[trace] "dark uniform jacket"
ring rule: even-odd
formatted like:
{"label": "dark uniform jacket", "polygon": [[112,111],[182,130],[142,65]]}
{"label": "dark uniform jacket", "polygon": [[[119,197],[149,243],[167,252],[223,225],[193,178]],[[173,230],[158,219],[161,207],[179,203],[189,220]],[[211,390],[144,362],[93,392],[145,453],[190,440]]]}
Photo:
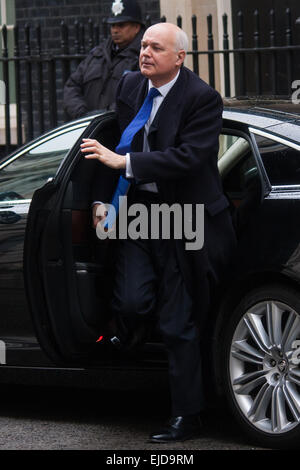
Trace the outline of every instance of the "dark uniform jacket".
{"label": "dark uniform jacket", "polygon": [[[217,165],[219,138],[222,125],[222,100],[219,94],[191,71],[183,67],[176,82],[162,103],[149,129],[148,138],[151,151],[141,153],[143,142],[143,130],[136,135],[132,143],[131,164],[136,183],[156,182],[161,200],[170,205],[178,202],[184,209],[184,204],[192,204],[194,209],[199,204],[204,204],[204,245],[201,250],[185,250],[186,240],[175,240],[179,264],[195,303],[202,312],[209,306],[209,288],[216,284],[224,274],[236,246],[236,239],[229,209],[229,202],[223,192]],[[121,133],[136,114],[146,96],[148,80],[138,71],[124,76],[120,83],[117,95],[117,110]],[[99,185],[98,200],[110,202],[111,190],[107,180]]]}
{"label": "dark uniform jacket", "polygon": [[115,108],[115,98],[117,86],[123,74],[127,71],[139,70],[139,56],[141,40],[144,32],[140,31],[132,42],[124,50],[115,51],[113,42],[111,37],[104,41],[102,45],[95,47],[79,65],[75,72],[70,77],[66,83],[64,89],[64,106],[70,118],[74,119],[83,116],[92,111]]}

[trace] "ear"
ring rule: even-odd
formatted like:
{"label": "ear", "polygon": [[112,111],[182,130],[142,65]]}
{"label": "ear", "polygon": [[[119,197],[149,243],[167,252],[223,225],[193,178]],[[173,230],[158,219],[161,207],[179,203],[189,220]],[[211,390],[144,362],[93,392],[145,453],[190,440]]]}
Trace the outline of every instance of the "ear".
{"label": "ear", "polygon": [[177,58],[176,65],[178,65],[180,67],[183,63],[185,59],[186,55],[186,52],[183,50],[179,50],[177,53]]}

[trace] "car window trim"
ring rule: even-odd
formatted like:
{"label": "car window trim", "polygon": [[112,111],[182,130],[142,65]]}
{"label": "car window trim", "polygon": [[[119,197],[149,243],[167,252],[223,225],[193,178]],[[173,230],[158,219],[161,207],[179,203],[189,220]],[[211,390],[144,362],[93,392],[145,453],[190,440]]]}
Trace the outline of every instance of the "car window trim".
{"label": "car window trim", "polygon": [[0,164],[0,170],[1,170],[14,161],[18,158],[22,156],[23,154],[28,152],[39,145],[40,145],[48,141],[53,138],[57,137],[67,132],[72,131],[81,128],[85,128],[89,125],[90,121],[87,121],[87,125],[84,125],[86,121],[85,121],[78,124],[68,127],[67,129],[65,128],[50,134],[41,139],[37,141],[35,141],[30,145],[26,147],[21,150],[16,154],[14,154],[11,158]]}
{"label": "car window trim", "polygon": [[[258,129],[249,127],[249,131],[254,134],[270,139],[294,149],[300,152],[300,145],[298,145],[284,138],[271,134],[268,132],[262,131]],[[271,192],[275,194],[275,193],[286,192],[286,191],[299,192],[300,190],[300,185],[298,184],[292,184],[290,185],[284,184],[282,185],[271,185]]]}
{"label": "car window trim", "polygon": [[267,199],[289,199],[291,198],[296,199],[300,199],[300,185],[294,186],[288,186],[287,185],[280,187],[281,186],[276,186],[272,187],[272,191],[270,193],[267,197]]}
{"label": "car window trim", "polygon": [[287,190],[291,190],[299,192],[300,190],[300,184],[296,184],[294,185],[276,185],[272,186],[272,190],[275,192],[281,192]]}
{"label": "car window trim", "polygon": [[26,204],[26,205],[30,204],[32,199],[11,199],[13,200],[8,200],[0,201],[0,209],[5,208],[5,207],[14,205],[14,206],[18,205],[22,205]]}
{"label": "car window trim", "polygon": [[249,126],[249,131],[254,134],[261,135],[259,136],[265,137],[271,140],[273,140],[288,146],[296,150],[300,151],[300,145],[293,142],[285,138],[281,137],[278,136],[269,132],[263,131],[262,130],[250,127]]}

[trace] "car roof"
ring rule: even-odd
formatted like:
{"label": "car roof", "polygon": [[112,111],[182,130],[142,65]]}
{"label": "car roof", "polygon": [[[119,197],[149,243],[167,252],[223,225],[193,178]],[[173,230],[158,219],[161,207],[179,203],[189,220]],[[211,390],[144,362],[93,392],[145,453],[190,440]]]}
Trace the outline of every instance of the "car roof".
{"label": "car roof", "polygon": [[225,128],[229,121],[236,123],[242,123],[255,128],[268,130],[272,134],[277,135],[298,143],[300,142],[300,105],[294,104],[289,100],[278,100],[274,101],[270,100],[262,101],[252,100],[244,100],[224,99],[224,108],[223,117],[225,121]]}
{"label": "car roof", "polygon": [[[223,118],[225,128],[232,125],[236,126],[242,124],[259,129],[267,130],[272,134],[282,137],[299,144],[300,142],[300,105],[294,104],[290,101],[284,100],[275,100],[277,101],[268,100],[264,101],[260,100],[245,100],[229,99],[223,98],[224,105]],[[46,132],[32,141],[24,144],[9,155],[6,156],[1,159],[2,164],[32,143],[43,138],[51,135],[58,131],[62,131],[79,124],[88,124],[99,117],[104,114],[111,113],[111,111],[102,111],[77,119],[65,123],[57,127]]]}

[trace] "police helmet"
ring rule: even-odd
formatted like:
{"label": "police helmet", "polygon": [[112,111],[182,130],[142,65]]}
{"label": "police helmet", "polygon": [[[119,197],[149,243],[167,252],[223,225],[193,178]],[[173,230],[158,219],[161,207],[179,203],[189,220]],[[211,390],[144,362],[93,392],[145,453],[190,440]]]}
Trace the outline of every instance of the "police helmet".
{"label": "police helmet", "polygon": [[141,8],[135,0],[114,0],[112,4],[111,12],[112,16],[107,19],[107,24],[112,24],[124,22],[135,22],[144,25],[142,18]]}

